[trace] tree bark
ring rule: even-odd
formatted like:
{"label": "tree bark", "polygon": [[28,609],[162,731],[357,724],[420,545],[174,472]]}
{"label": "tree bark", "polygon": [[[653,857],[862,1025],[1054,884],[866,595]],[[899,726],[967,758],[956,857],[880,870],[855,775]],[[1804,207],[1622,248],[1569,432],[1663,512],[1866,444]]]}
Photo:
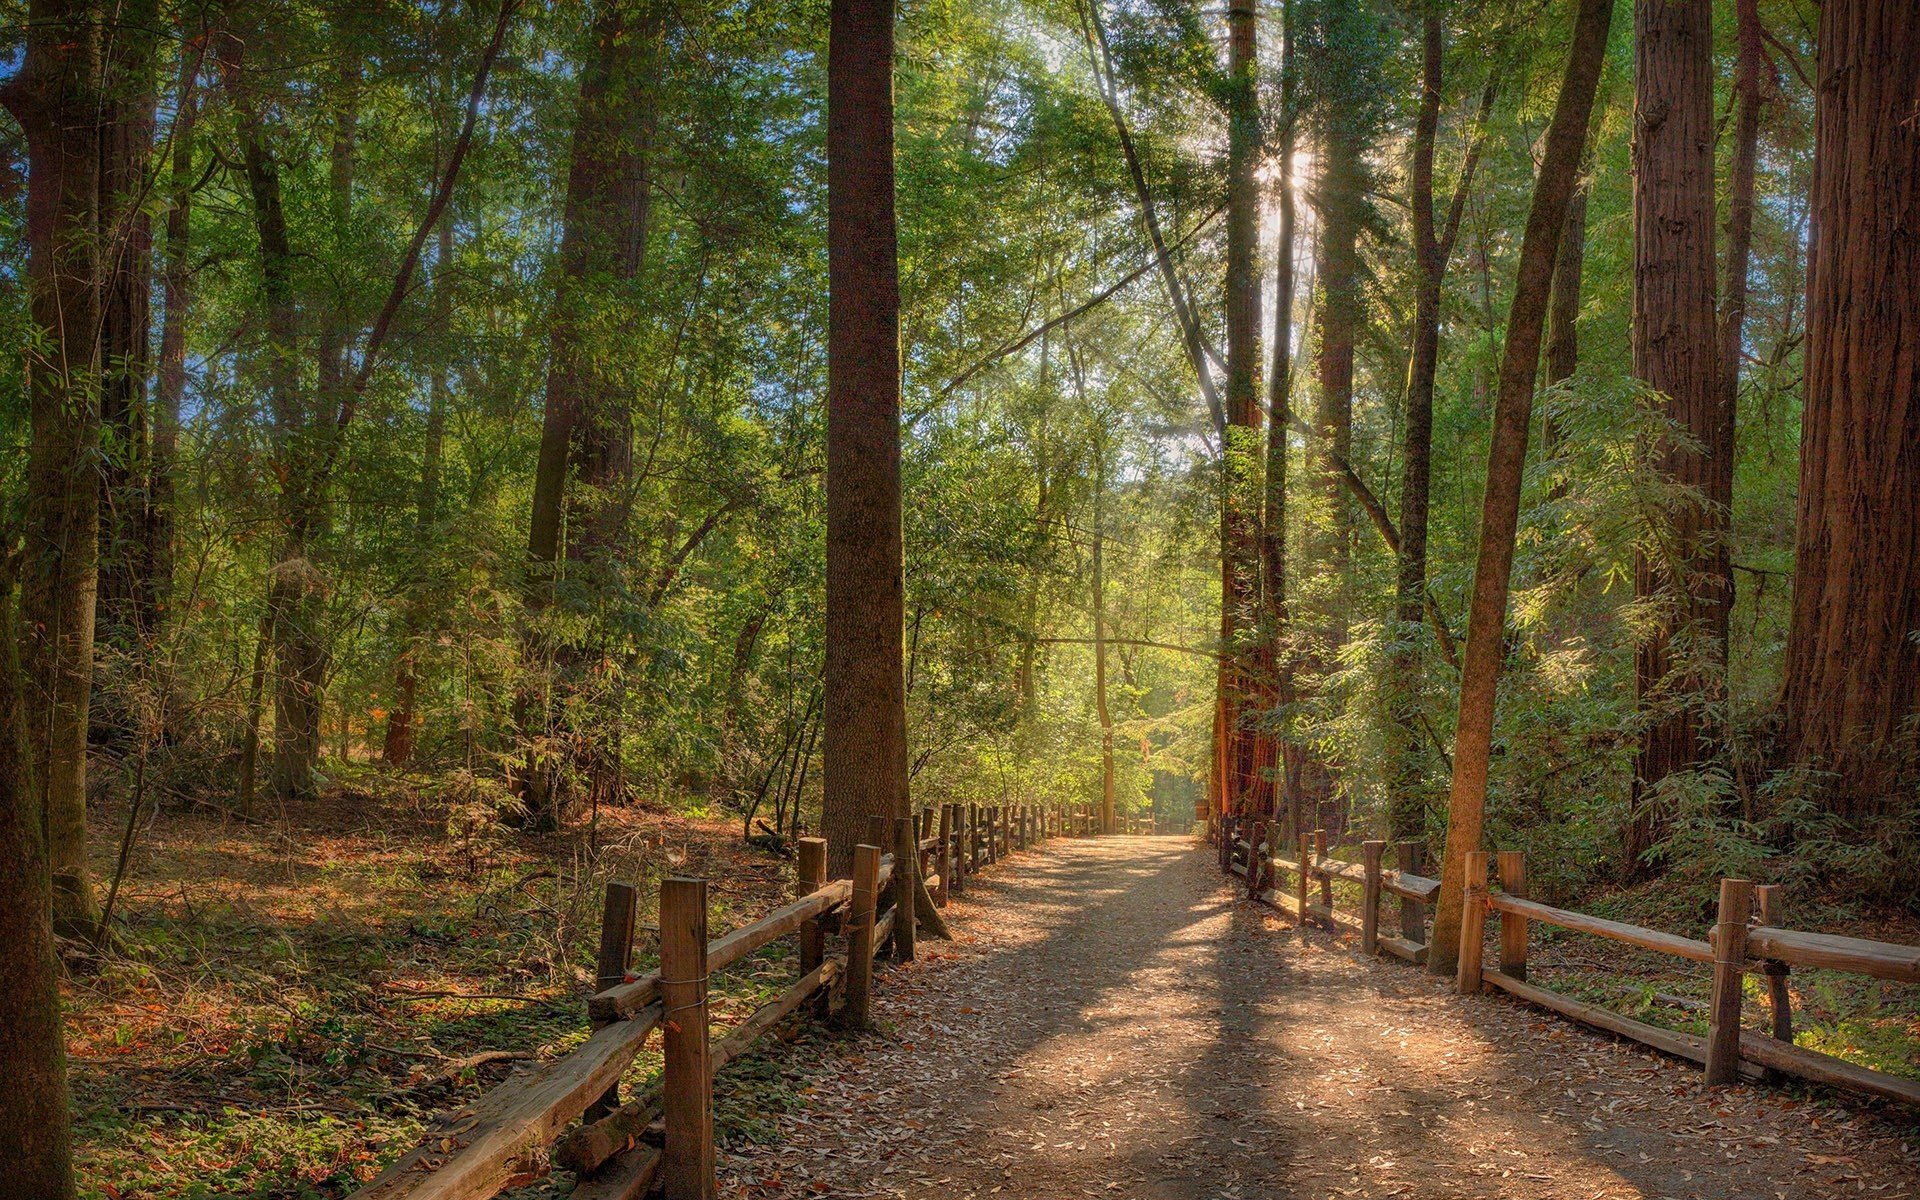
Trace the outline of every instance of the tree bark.
{"label": "tree bark", "polygon": [[[1569,204],[1566,222],[1556,256],[1547,327],[1545,354],[1545,379],[1549,386],[1562,383],[1571,378],[1577,369],[1579,352],[1578,332],[1586,232],[1587,192],[1584,184],[1577,188]],[[1545,450],[1549,457],[1557,456],[1565,437],[1557,420],[1549,412],[1544,430]]]}
{"label": "tree bark", "polygon": [[1094,636],[1096,714],[1101,733],[1101,831],[1112,834],[1116,826],[1116,780],[1114,731],[1108,692],[1107,639],[1104,556],[1105,502],[1107,466],[1104,428],[1094,430],[1094,468],[1092,504],[1092,540],[1091,563]]}
{"label": "tree bark", "polygon": [[1499,378],[1461,684],[1442,880],[1429,951],[1429,970],[1450,975],[1456,966],[1462,920],[1466,855],[1481,843],[1499,674],[1504,650],[1504,627],[1535,382],[1557,247],[1577,179],[1612,14],[1612,0],[1579,0],[1567,61],[1536,182],[1522,244]]}
{"label": "tree bark", "polygon": [[30,711],[16,655],[18,632],[14,618],[15,581],[9,573],[0,573],[0,947],[0,1067],[7,1079],[7,1103],[0,1106],[0,1194],[40,1200],[72,1200],[76,1193],[71,1160],[70,1102],[60,1010],[59,970],[52,933],[53,898],[39,796],[25,727]]}
{"label": "tree bark", "polygon": [[893,67],[895,9],[892,0],[831,0],[827,116],[829,328],[823,822],[832,873],[846,875],[870,815],[894,819],[908,814],[903,657],[903,569],[900,420],[899,290],[895,209]]}
{"label": "tree bark", "polygon": [[1666,398],[1666,413],[1693,445],[1666,439],[1657,449],[1660,468],[1673,484],[1698,492],[1699,501],[1683,500],[1673,508],[1665,553],[1636,556],[1635,591],[1640,602],[1665,603],[1672,616],[1636,650],[1636,698],[1642,724],[1626,845],[1630,873],[1650,867],[1644,856],[1670,829],[1672,810],[1657,790],[1662,779],[1699,763],[1706,754],[1704,705],[1723,693],[1725,640],[1730,606],[1727,512],[1731,501],[1733,413],[1721,388],[1716,363],[1712,17],[1710,0],[1637,0],[1635,12],[1634,263],[1633,365],[1635,377]]}
{"label": "tree bark", "polygon": [[1250,726],[1266,718],[1269,704],[1257,658],[1257,625],[1260,578],[1260,429],[1263,413],[1259,400],[1261,295],[1257,266],[1260,198],[1256,174],[1261,152],[1257,81],[1257,20],[1252,0],[1232,0],[1228,8],[1226,263],[1224,293],[1227,370],[1225,401],[1227,425],[1221,452],[1221,656],[1217,679],[1224,737],[1224,811],[1260,814],[1271,810],[1271,783]]}
{"label": "tree bark", "polygon": [[97,918],[86,865],[86,754],[92,681],[98,560],[101,355],[100,337],[100,87],[103,17],[96,4],[38,0],[31,6],[25,59],[3,96],[25,135],[28,156],[27,227],[30,318],[36,331],[25,365],[30,425],[21,574],[22,704],[34,805],[41,815],[52,882],[54,922],[65,931],[88,932]]}
{"label": "tree bark", "polygon": [[[529,537],[529,608],[536,618],[561,599],[579,609],[591,609],[620,569],[616,552],[625,535],[632,471],[630,402],[624,373],[610,366],[599,310],[635,298],[645,260],[652,191],[651,167],[657,118],[655,77],[664,6],[650,0],[603,0],[596,14],[593,58],[582,76],[563,219],[561,265]],[[555,694],[534,724],[544,742],[563,732],[560,713],[571,705],[576,713],[599,706],[605,697],[585,696],[592,649],[535,632],[533,660],[551,657]],[[522,792],[530,825],[552,828],[564,817],[563,761],[537,744],[530,748]],[[611,739],[573,729],[574,759],[603,797],[620,792],[619,763],[610,757]],[[567,588],[559,590],[563,559]]]}
{"label": "tree bark", "polygon": [[1853,819],[1905,812],[1914,771],[1912,724],[1920,698],[1920,521],[1920,291],[1913,286],[1920,273],[1920,189],[1913,184],[1920,157],[1920,125],[1913,120],[1920,74],[1920,31],[1905,0],[1827,0],[1820,10],[1812,222],[1795,579],[1785,680],[1786,745],[1796,761],[1832,774],[1825,798],[1832,811]]}
{"label": "tree bark", "polygon": [[1283,0],[1277,152],[1278,159],[1277,244],[1275,259],[1275,331],[1268,382],[1268,421],[1260,535],[1260,669],[1275,713],[1252,729],[1256,761],[1281,774],[1274,782],[1271,809],[1275,814],[1294,800],[1287,782],[1295,777],[1299,749],[1284,738],[1278,712],[1294,700],[1292,652],[1288,644],[1287,535],[1288,435],[1293,418],[1291,402],[1296,210],[1294,163],[1296,142],[1295,9],[1292,0]]}
{"label": "tree bark", "polygon": [[158,14],[154,0],[134,0],[118,5],[106,34],[100,179],[101,263],[102,420],[100,557],[95,642],[112,648],[117,659],[103,675],[117,684],[96,698],[94,722],[103,721],[122,737],[129,732],[131,692],[119,667],[137,667],[144,659],[143,647],[152,637],[157,609],[147,527],[151,521],[152,422],[148,404],[152,224],[146,205],[156,110],[155,55]]}

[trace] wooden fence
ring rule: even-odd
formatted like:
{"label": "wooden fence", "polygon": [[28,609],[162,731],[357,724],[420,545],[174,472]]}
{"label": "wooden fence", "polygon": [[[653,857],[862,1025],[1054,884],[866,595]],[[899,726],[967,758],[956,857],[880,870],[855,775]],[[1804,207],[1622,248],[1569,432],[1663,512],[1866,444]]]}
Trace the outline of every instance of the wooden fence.
{"label": "wooden fence", "polygon": [[[783,1020],[805,1007],[847,1029],[867,1025],[875,958],[888,949],[895,961],[911,961],[920,929],[945,932],[937,910],[979,870],[1049,837],[1091,835],[1100,823],[1091,807],[947,805],[889,823],[877,817],[855,853],[852,879],[827,880],[825,840],[802,838],[797,845],[797,899],[739,929],[709,941],[706,880],[676,877],[663,880],[659,898],[659,967],[637,975],[631,968],[637,900],[633,887],[615,883],[606,888],[595,992],[587,1005],[592,1034],[565,1057],[516,1075],[430,1129],[421,1145],[353,1195],[352,1200],[485,1200],[561,1165],[579,1175],[574,1200],[638,1200],[659,1184],[669,1200],[706,1200],[714,1194],[713,1075]],[[789,935],[798,939],[798,976],[789,988],[714,1041],[706,998],[710,976]],[[664,1068],[659,1086],[622,1100],[618,1082],[655,1029],[660,1029]],[[841,953],[828,954],[829,938],[845,935]]]}
{"label": "wooden fence", "polygon": [[[1793,967],[1831,969],[1895,982],[1920,983],[1920,947],[1782,928],[1779,888],[1735,879],[1722,880],[1716,923],[1708,940],[1700,940],[1546,905],[1527,897],[1525,862],[1520,851],[1470,852],[1455,989],[1463,995],[1493,988],[1560,1015],[1702,1064],[1709,1084],[1763,1078],[1770,1071],[1920,1106],[1920,1080],[1875,1071],[1794,1043],[1789,978]],[[1384,870],[1385,841],[1362,842],[1360,864],[1330,858],[1325,830],[1301,836],[1296,858],[1281,857],[1278,825],[1238,822],[1223,820],[1217,841],[1224,868],[1245,878],[1248,895],[1286,912],[1298,922],[1358,934],[1365,954],[1386,952],[1418,964],[1426,961],[1428,912],[1439,891],[1439,880],[1420,875],[1423,849],[1418,841],[1397,844],[1398,870]],[[1713,968],[1707,1037],[1665,1029],[1527,982],[1528,932],[1535,922],[1606,938]],[[1750,974],[1763,979],[1770,1011],[1769,1033],[1741,1029],[1746,979]],[[1346,880],[1361,888],[1358,916],[1335,909],[1333,881]],[[1389,896],[1398,899],[1399,934],[1381,933],[1381,908]],[[1487,921],[1498,918],[1495,966],[1486,962]]]}

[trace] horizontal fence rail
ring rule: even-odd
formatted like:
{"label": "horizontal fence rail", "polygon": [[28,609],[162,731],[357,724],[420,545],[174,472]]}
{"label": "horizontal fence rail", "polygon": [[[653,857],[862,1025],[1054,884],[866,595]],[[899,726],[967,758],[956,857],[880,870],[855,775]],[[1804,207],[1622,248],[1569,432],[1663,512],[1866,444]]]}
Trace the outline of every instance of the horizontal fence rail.
{"label": "horizontal fence rail", "polygon": [[[1467,888],[1455,985],[1461,995],[1496,989],[1538,1007],[1701,1064],[1709,1084],[1766,1078],[1769,1071],[1920,1106],[1920,1080],[1875,1071],[1794,1043],[1789,977],[1794,967],[1835,970],[1893,982],[1920,983],[1920,947],[1780,927],[1778,887],[1724,879],[1712,937],[1702,940],[1552,906],[1527,897],[1525,859],[1517,850],[1467,855]],[[1299,924],[1358,934],[1365,955],[1387,953],[1417,964],[1427,960],[1427,921],[1441,883],[1421,874],[1423,858],[1420,842],[1400,842],[1396,848],[1398,870],[1384,870],[1385,841],[1362,842],[1360,864],[1330,858],[1324,829],[1301,835],[1296,858],[1280,856],[1278,825],[1225,816],[1211,829],[1225,869],[1245,880],[1247,896],[1285,912]],[[1713,974],[1707,1037],[1665,1029],[1527,981],[1528,933],[1535,923],[1595,936],[1709,967]],[[1771,1017],[1768,1034],[1741,1028],[1747,976],[1763,978]],[[1334,909],[1332,884],[1336,879],[1361,886],[1357,916]],[[1389,895],[1399,901],[1398,933],[1381,932]],[[1487,963],[1488,920],[1498,919],[1493,962]]]}
{"label": "horizontal fence rail", "polygon": [[[631,970],[637,896],[629,884],[607,885],[595,991],[586,1004],[592,1032],[585,1042],[559,1059],[514,1075],[482,1097],[437,1122],[419,1146],[351,1196],[351,1200],[487,1200],[505,1188],[535,1181],[552,1163],[578,1175],[573,1200],[634,1200],[660,1190],[671,1200],[706,1200],[714,1195],[713,1075],[787,1018],[809,1010],[843,1028],[866,1027],[877,957],[911,961],[919,934],[945,935],[939,909],[975,875],[1007,856],[1053,837],[1092,836],[1108,823],[1114,832],[1159,832],[1151,820],[1103,820],[1095,806],[987,806],[955,803],[890,822],[874,817],[856,851],[852,878],[829,881],[824,839],[797,840],[797,899],[715,939],[707,936],[706,881],[674,877],[663,881],[659,899],[660,966],[639,974]],[[729,1030],[713,1031],[706,1000],[711,976],[788,936],[798,939],[798,976],[786,990]],[[622,1100],[618,1083],[655,1030],[660,1031],[664,1068],[658,1084]]]}

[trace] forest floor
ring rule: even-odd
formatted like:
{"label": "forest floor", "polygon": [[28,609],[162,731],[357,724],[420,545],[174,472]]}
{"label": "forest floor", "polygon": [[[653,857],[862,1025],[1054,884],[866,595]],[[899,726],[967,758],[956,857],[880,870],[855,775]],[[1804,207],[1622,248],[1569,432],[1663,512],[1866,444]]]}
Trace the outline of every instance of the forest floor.
{"label": "forest floor", "polygon": [[[369,776],[335,781],[323,797],[254,824],[200,808],[173,808],[144,822],[117,907],[115,945],[97,958],[69,944],[66,1014],[82,1194],[92,1200],[200,1199],[307,1200],[344,1195],[415,1143],[428,1118],[494,1085],[521,1060],[553,1058],[584,1038],[603,882],[614,877],[641,885],[641,923],[651,923],[657,880],[670,871],[709,877],[716,927],[740,925],[791,897],[792,864],[741,842],[738,821],[709,821],[635,807],[603,812],[596,826],[531,836],[450,821],[448,796],[411,782]],[[729,1137],[767,1136],[766,1117],[797,1091],[787,1069],[749,1060],[729,1082],[737,1102],[725,1112]],[[723,1020],[735,1020],[791,980],[792,965],[764,953],[718,980],[713,994]],[[93,821],[94,868],[104,896],[126,809],[107,804]],[[635,1078],[658,1069],[657,1051],[636,1062]],[[637,954],[645,961],[653,946],[643,932]]]}
{"label": "forest floor", "polygon": [[1150,1197],[1174,1200],[1327,1197],[1806,1200],[1843,1195],[1910,1197],[1920,1193],[1920,1125],[1911,1113],[1827,1093],[1769,1086],[1703,1087],[1698,1070],[1498,997],[1458,998],[1445,983],[1396,961],[1363,961],[1345,939],[1294,930],[1272,911],[1237,900],[1206,854],[1181,838],[1055,841],[984,876],[948,910],[958,941],[923,944],[919,962],[890,970],[876,991],[876,1033],[825,1044],[803,1106],[777,1119],[777,1141],[736,1147],[723,1159],[722,1193],[734,1197]]}

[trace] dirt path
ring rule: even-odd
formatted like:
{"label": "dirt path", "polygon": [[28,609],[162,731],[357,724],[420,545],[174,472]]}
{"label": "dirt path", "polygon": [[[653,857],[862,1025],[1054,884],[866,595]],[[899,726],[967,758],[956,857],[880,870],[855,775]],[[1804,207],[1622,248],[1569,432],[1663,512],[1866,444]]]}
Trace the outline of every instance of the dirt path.
{"label": "dirt path", "polygon": [[1425,973],[1396,962],[1367,962],[1323,932],[1300,936],[1272,912],[1235,902],[1205,853],[1183,838],[1060,841],[997,868],[949,911],[960,942],[922,944],[922,961],[892,972],[876,990],[878,1033],[839,1045],[804,1110],[781,1119],[785,1142],[737,1151],[724,1159],[722,1193],[732,1196],[961,1197],[1147,1197],[1187,1200],[1269,1197],[1739,1198],[1910,1197],[1920,1191],[1920,1129],[1895,1117],[1761,1087],[1703,1091],[1698,1071],[1499,998],[1460,999]]}

